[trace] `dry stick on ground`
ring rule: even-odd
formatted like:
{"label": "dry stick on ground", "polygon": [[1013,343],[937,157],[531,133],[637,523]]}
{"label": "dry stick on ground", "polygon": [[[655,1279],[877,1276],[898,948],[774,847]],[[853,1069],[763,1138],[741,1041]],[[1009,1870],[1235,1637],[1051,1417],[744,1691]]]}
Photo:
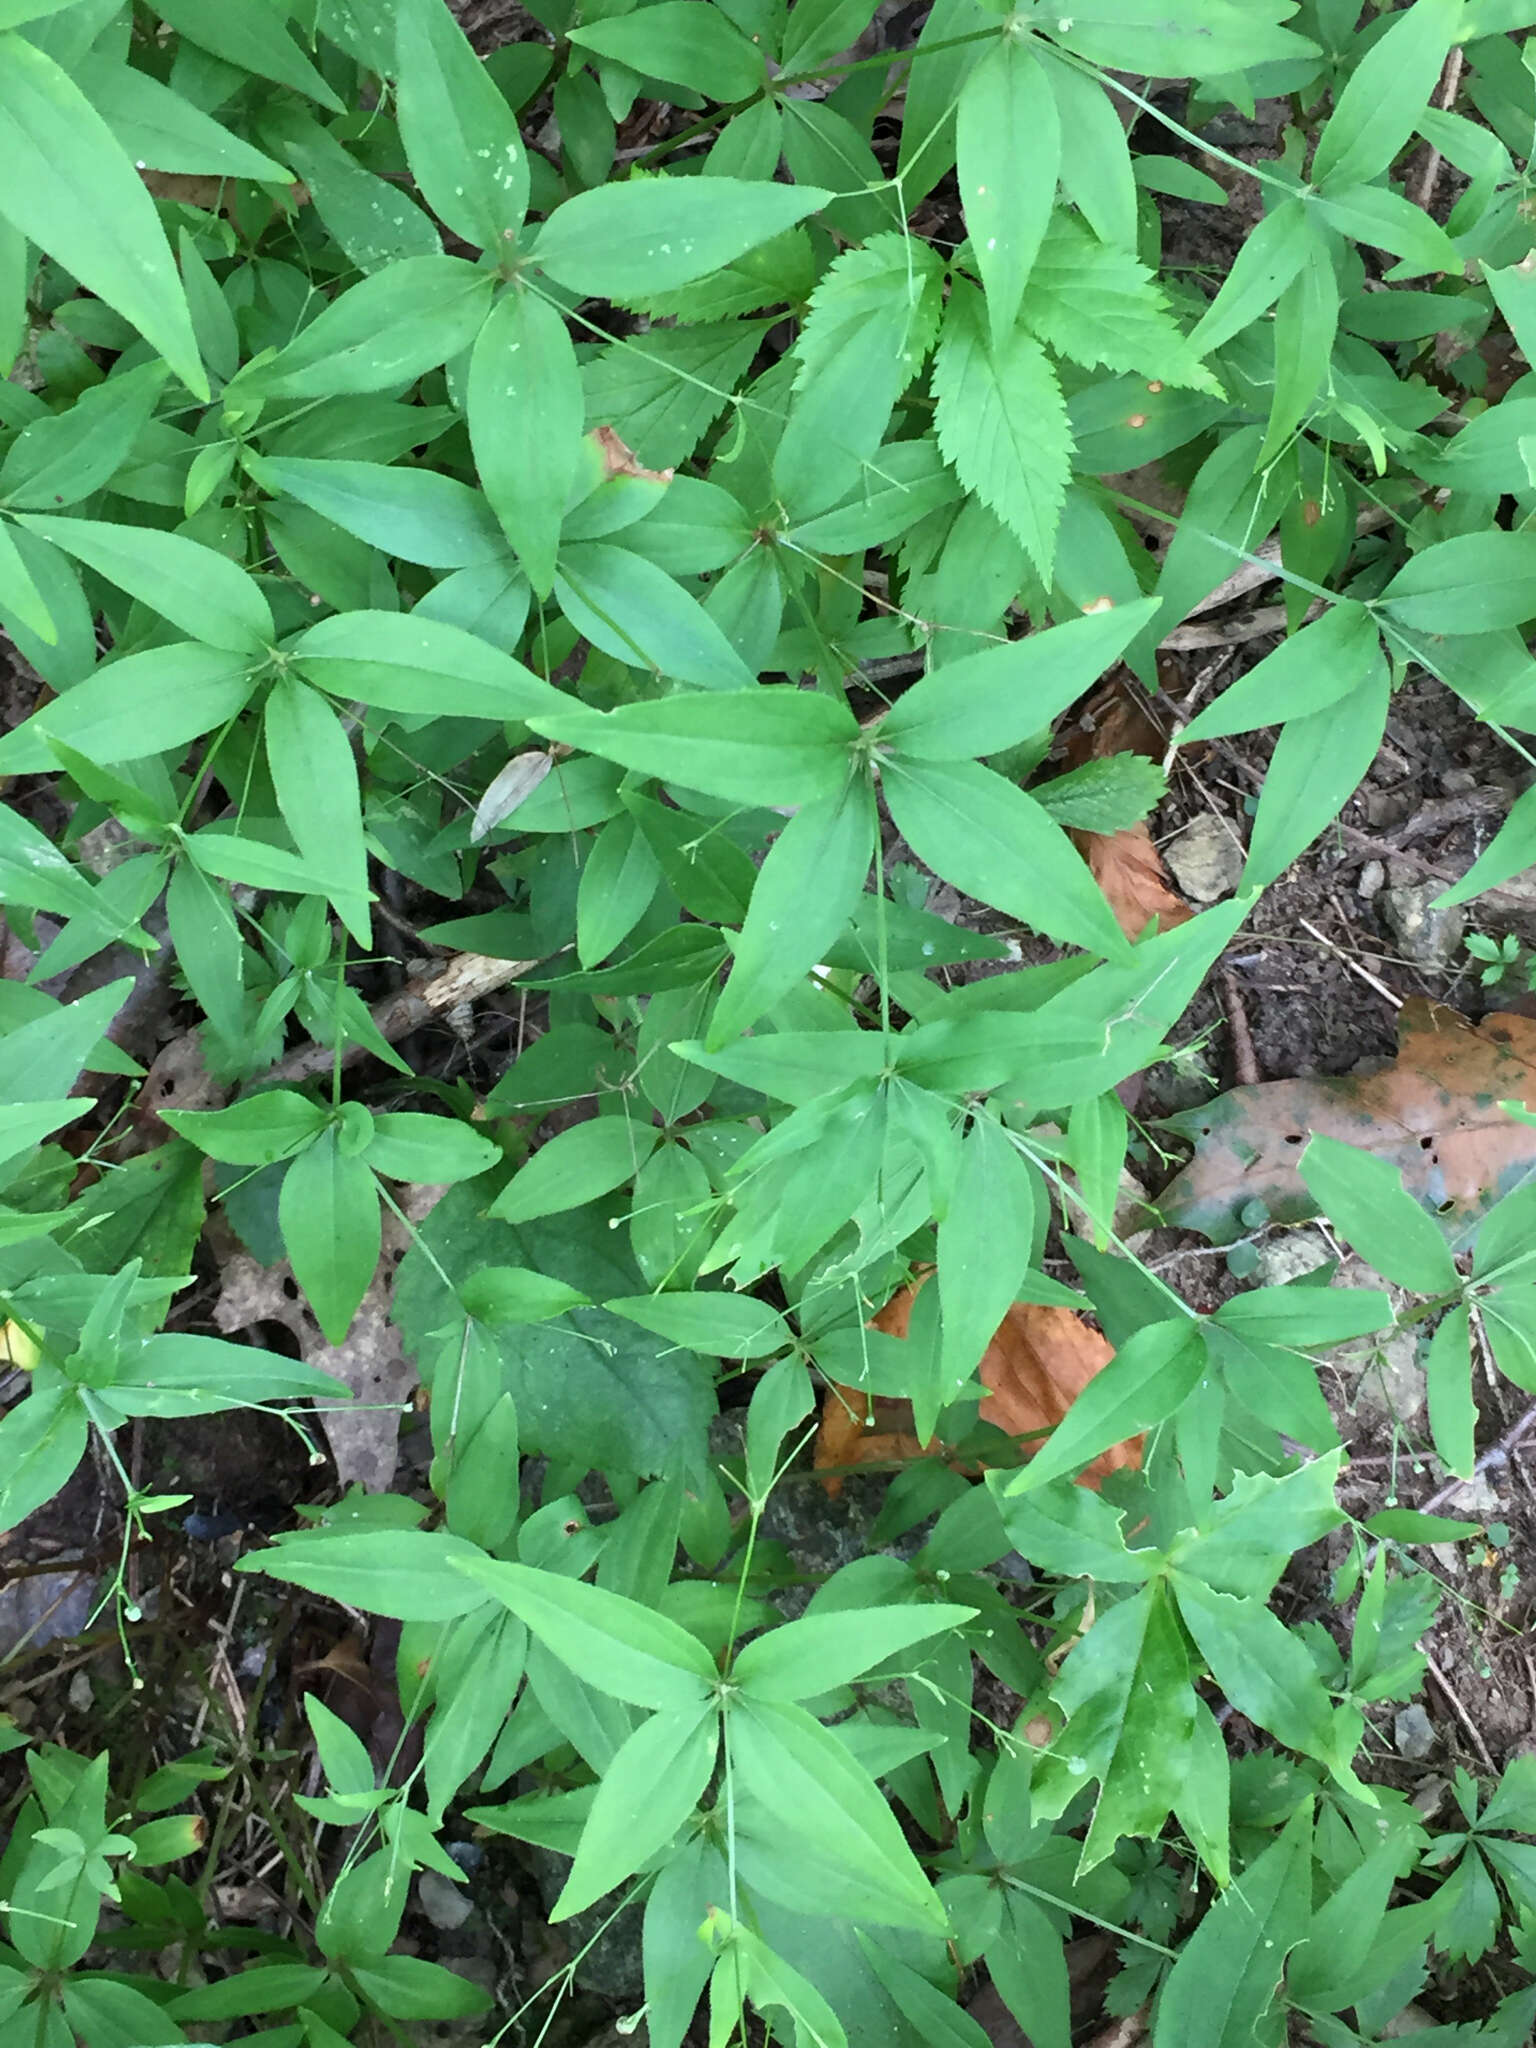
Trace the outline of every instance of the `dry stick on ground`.
{"label": "dry stick on ground", "polygon": [[1305,918],[1299,918],[1297,923],[1349,970],[1369,985],[1395,1009],[1402,1008],[1402,1000],[1384,983]]}
{"label": "dry stick on ground", "polygon": [[1245,1007],[1235,976],[1230,968],[1224,966],[1219,970],[1218,978],[1232,1044],[1235,1071],[1238,1082],[1244,1086],[1259,1083],[1260,1073]]}
{"label": "dry stick on ground", "polygon": [[1463,1728],[1479,1758],[1491,1774],[1497,1775],[1497,1769],[1479,1729],[1455,1691],[1443,1669],[1427,1651],[1422,1651],[1427,1671],[1450,1706],[1456,1718]]}
{"label": "dry stick on ground", "polygon": [[[1437,109],[1446,110],[1453,106],[1459,89],[1464,63],[1463,48],[1458,44],[1448,54],[1433,104]],[[1412,196],[1413,204],[1428,213],[1442,165],[1441,152],[1432,146],[1416,189]]]}

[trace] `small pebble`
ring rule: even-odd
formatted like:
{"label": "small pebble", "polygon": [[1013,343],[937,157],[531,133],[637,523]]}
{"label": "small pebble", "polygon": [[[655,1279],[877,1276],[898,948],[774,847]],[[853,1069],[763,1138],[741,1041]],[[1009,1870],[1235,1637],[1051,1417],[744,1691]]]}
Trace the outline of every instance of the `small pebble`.
{"label": "small pebble", "polygon": [[1227,826],[1219,819],[1207,813],[1197,818],[1163,849],[1164,858],[1183,894],[1192,902],[1208,905],[1229,894],[1236,887],[1244,865],[1244,850]]}
{"label": "small pebble", "polygon": [[1369,901],[1379,894],[1385,883],[1386,873],[1383,862],[1373,858],[1365,864],[1361,871],[1357,886],[1359,896],[1364,900]]}
{"label": "small pebble", "polygon": [[1408,1760],[1422,1760],[1430,1754],[1435,1742],[1434,1727],[1423,1707],[1415,1703],[1404,1708],[1395,1716],[1393,1727],[1394,1743],[1400,1755]]}
{"label": "small pebble", "polygon": [[417,1898],[422,1911],[434,1926],[443,1931],[453,1931],[462,1926],[474,1909],[474,1902],[465,1889],[455,1885],[440,1873],[431,1869],[421,1872],[417,1879]]}

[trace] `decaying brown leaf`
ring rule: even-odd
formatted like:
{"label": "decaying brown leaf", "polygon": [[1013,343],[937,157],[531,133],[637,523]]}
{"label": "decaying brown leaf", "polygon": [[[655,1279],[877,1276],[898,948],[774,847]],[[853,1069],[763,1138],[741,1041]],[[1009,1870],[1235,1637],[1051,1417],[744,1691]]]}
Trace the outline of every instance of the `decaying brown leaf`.
{"label": "decaying brown leaf", "polygon": [[[980,1418],[1012,1436],[1034,1438],[1058,1424],[1086,1385],[1115,1354],[1105,1338],[1069,1309],[1017,1302],[1008,1310],[979,1366],[979,1377],[991,1391],[979,1407]],[[945,1454],[942,1444],[922,1445],[913,1433],[910,1403],[878,1397],[873,1401],[856,1389],[832,1386],[825,1397],[815,1453],[817,1469]],[[1114,1468],[1141,1465],[1141,1438],[1108,1449],[1081,1473],[1078,1483],[1097,1488]],[[907,1337],[913,1298],[927,1275],[899,1291],[873,1320],[873,1327],[895,1338]],[[840,1483],[834,1476],[824,1483],[835,1493]]]}
{"label": "decaying brown leaf", "polygon": [[[1163,933],[1189,920],[1193,913],[1170,885],[1164,864],[1153,842],[1146,821],[1110,834],[1076,830],[1072,835],[1127,938],[1136,939],[1155,918],[1157,932]],[[1070,767],[1121,753],[1136,753],[1161,761],[1166,744],[1128,670],[1117,670],[1089,699],[1067,744],[1067,762]]]}
{"label": "decaying brown leaf", "polygon": [[[388,1320],[395,1268],[411,1242],[407,1225],[387,1210],[382,1218],[382,1261],[341,1346],[327,1345],[285,1262],[267,1268],[244,1252],[231,1252],[220,1264],[221,1289],[212,1317],[219,1330],[229,1336],[263,1322],[276,1322],[291,1331],[304,1362],[335,1377],[353,1392],[355,1403],[320,1409],[319,1417],[343,1486],[355,1481],[371,1491],[387,1491],[395,1474],[400,1416],[417,1388],[419,1374],[404,1354],[399,1333]],[[445,1189],[423,1185],[410,1187],[404,1209],[411,1223],[421,1221]]]}
{"label": "decaying brown leaf", "polygon": [[1248,1203],[1261,1202],[1273,1221],[1294,1222],[1318,1213],[1296,1170],[1308,1136],[1319,1132],[1393,1162],[1411,1193],[1438,1212],[1451,1230],[1475,1220],[1511,1185],[1536,1167],[1536,1131],[1508,1116],[1498,1105],[1509,1099],[1536,1109],[1536,1019],[1503,1012],[1474,1023],[1445,1006],[1415,997],[1400,1010],[1398,1059],[1374,1074],[1304,1078],[1242,1086],[1173,1120],[1195,1144],[1195,1154],[1157,1204],[1164,1219],[1228,1244],[1244,1229],[1239,1215]]}
{"label": "decaying brown leaf", "polygon": [[1075,837],[1125,936],[1135,940],[1155,918],[1159,934],[1177,927],[1194,914],[1169,885],[1165,865],[1152,841],[1148,825],[1144,821],[1112,834],[1080,832]]}
{"label": "decaying brown leaf", "polygon": [[605,479],[620,475],[635,477],[663,483],[671,482],[675,473],[673,469],[654,470],[641,465],[634,453],[612,427],[604,425],[593,429],[591,436],[603,459],[603,474]]}

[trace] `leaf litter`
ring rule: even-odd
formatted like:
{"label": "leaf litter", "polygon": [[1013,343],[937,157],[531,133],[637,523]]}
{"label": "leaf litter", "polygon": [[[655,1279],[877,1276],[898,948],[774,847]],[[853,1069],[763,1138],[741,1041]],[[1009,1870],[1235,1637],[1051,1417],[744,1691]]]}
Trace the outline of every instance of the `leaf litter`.
{"label": "leaf litter", "polygon": [[1475,1023],[1442,1004],[1414,997],[1400,1011],[1398,1057],[1375,1072],[1298,1078],[1243,1085],[1165,1122],[1194,1143],[1194,1154],[1156,1204],[1161,1220],[1225,1244],[1265,1222],[1299,1222],[1319,1213],[1296,1168],[1309,1136],[1323,1133],[1395,1164],[1409,1192],[1439,1216],[1454,1241],[1463,1238],[1499,1197],[1536,1170],[1536,1132],[1500,1107],[1511,1101],[1536,1109],[1536,1019],[1498,1012]]}
{"label": "leaf litter", "polygon": [[[977,1375],[989,1391],[979,1408],[979,1419],[1020,1440],[1037,1439],[1060,1423],[1089,1382],[1114,1357],[1114,1348],[1083,1317],[1066,1307],[1017,1302],[1009,1307],[978,1367]],[[948,1447],[937,1441],[924,1445],[913,1431],[912,1403],[833,1383],[826,1391],[814,1455],[815,1469],[828,1471],[824,1486],[834,1495],[842,1485],[835,1468],[871,1463],[908,1462],[918,1457],[948,1455]],[[1114,1469],[1141,1466],[1140,1437],[1108,1448],[1081,1472],[1076,1483],[1096,1489]],[[913,1302],[925,1276],[899,1290],[871,1322],[874,1329],[901,1340],[908,1336]]]}

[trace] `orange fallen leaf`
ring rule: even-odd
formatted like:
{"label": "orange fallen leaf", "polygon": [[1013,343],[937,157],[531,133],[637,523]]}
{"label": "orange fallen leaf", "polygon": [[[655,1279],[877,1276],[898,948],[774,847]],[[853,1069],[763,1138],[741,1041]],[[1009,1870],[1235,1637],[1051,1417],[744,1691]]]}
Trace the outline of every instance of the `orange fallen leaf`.
{"label": "orange fallen leaf", "polygon": [[1508,1116],[1498,1105],[1512,1099],[1536,1110],[1536,1019],[1510,1013],[1491,1014],[1478,1023],[1425,998],[1413,998],[1399,1013],[1399,1049],[1396,1061],[1372,1074],[1301,1078],[1240,1086],[1172,1120],[1195,1144],[1195,1153],[1157,1203],[1163,1218],[1225,1244],[1241,1234],[1240,1213],[1249,1202],[1261,1201],[1272,1221],[1295,1222],[1318,1213],[1296,1169],[1308,1136],[1319,1132],[1388,1160],[1401,1171],[1407,1189],[1455,1228],[1474,1220],[1536,1163],[1536,1130]]}
{"label": "orange fallen leaf", "polygon": [[1159,934],[1177,927],[1194,914],[1170,886],[1162,859],[1153,843],[1148,825],[1143,821],[1112,834],[1081,832],[1074,835],[1125,936],[1135,940],[1154,918]]}
{"label": "orange fallen leaf", "polygon": [[[1072,835],[1127,938],[1136,939],[1154,918],[1159,934],[1186,922],[1194,914],[1172,888],[1163,862],[1152,841],[1149,825],[1144,821],[1110,834],[1079,830]],[[1128,670],[1118,669],[1089,699],[1076,729],[1067,742],[1067,761],[1072,766],[1122,753],[1135,753],[1161,761],[1167,743]]]}
{"label": "orange fallen leaf", "polygon": [[[1070,1309],[1015,1302],[1007,1312],[981,1362],[978,1376],[991,1391],[979,1407],[980,1419],[1017,1438],[1034,1437],[1058,1424],[1086,1385],[1115,1355],[1107,1340]],[[910,1403],[875,1398],[872,1428],[870,1399],[859,1390],[833,1385],[825,1396],[815,1455],[817,1469],[943,1453],[943,1445],[921,1445],[912,1432]],[[1076,1482],[1096,1489],[1113,1469],[1140,1466],[1142,1441],[1139,1437],[1106,1450],[1084,1470]],[[927,1274],[894,1296],[873,1320],[874,1328],[899,1339],[907,1337],[914,1295]],[[835,1476],[824,1482],[834,1494],[841,1482]]]}

